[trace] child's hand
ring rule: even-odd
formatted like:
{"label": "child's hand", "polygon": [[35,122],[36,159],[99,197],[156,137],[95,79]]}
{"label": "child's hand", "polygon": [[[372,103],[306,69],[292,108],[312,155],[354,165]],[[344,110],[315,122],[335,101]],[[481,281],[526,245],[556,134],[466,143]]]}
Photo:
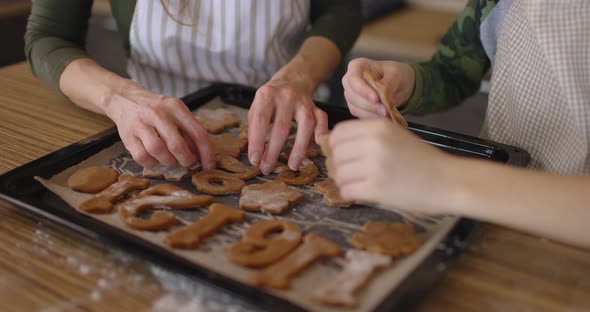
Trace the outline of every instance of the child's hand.
{"label": "child's hand", "polygon": [[449,170],[448,163],[452,161],[451,156],[421,141],[413,134],[388,120],[382,119],[368,119],[366,120],[353,120],[337,124],[331,134],[329,142],[333,152],[334,178],[341,191],[343,197],[348,200],[373,203],[385,208],[391,209],[395,208],[424,213],[450,213],[447,211],[440,211],[442,206],[436,204],[447,198],[446,189],[446,174]]}
{"label": "child's hand", "polygon": [[392,100],[396,107],[405,103],[411,96],[414,88],[415,78],[413,69],[407,64],[393,61],[375,61],[364,58],[358,58],[349,63],[347,72],[342,81],[345,92],[345,96],[350,112],[355,116],[361,118],[388,117],[387,109],[380,101],[378,94],[365,80],[363,76],[363,71],[369,71],[375,74],[380,78],[380,82],[389,89]]}

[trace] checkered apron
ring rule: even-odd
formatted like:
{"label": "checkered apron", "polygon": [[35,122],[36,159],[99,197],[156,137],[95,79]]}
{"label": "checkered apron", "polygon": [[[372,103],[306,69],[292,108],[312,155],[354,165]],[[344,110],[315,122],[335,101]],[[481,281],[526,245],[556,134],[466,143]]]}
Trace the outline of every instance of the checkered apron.
{"label": "checkered apron", "polygon": [[521,147],[528,151],[532,157],[531,168],[564,174],[582,175],[590,172],[590,0],[517,0],[506,15],[499,37],[492,78],[492,84],[483,135],[492,140]]}

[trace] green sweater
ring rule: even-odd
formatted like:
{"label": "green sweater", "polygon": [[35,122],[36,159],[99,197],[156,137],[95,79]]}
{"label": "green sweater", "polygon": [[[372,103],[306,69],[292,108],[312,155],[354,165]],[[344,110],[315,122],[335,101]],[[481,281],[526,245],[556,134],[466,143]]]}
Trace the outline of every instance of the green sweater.
{"label": "green sweater", "polygon": [[491,64],[482,44],[480,30],[481,24],[499,0],[470,0],[464,10],[442,39],[432,59],[428,61],[412,64],[416,76],[414,93],[403,109],[402,113],[421,114],[444,110],[459,104],[467,97],[474,94],[479,90],[482,79],[490,68]]}
{"label": "green sweater", "polygon": [[[54,89],[59,90],[59,79],[66,66],[75,59],[87,57],[84,47],[92,5],[92,0],[33,0],[31,13],[28,22],[25,37],[25,53],[33,74],[51,84]],[[361,29],[362,19],[360,7],[360,0],[311,0],[310,17],[311,29],[307,36],[322,36],[334,42],[342,54],[346,55],[354,43]],[[132,17],[135,6],[135,0],[110,0],[112,13],[116,21],[124,47],[129,51],[129,34]]]}

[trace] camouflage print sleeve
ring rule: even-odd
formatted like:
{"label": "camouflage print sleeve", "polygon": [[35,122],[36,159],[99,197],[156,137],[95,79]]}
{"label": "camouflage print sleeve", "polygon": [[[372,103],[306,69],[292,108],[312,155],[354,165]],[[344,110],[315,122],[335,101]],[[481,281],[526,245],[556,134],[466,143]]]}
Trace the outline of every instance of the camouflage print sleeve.
{"label": "camouflage print sleeve", "polygon": [[490,67],[490,62],[485,52],[480,39],[480,24],[493,8],[499,0],[470,0],[464,10],[442,39],[435,54],[430,61],[411,64],[416,76],[414,93],[403,109],[402,113],[421,114],[444,110],[459,104],[467,97],[478,91],[483,77]]}

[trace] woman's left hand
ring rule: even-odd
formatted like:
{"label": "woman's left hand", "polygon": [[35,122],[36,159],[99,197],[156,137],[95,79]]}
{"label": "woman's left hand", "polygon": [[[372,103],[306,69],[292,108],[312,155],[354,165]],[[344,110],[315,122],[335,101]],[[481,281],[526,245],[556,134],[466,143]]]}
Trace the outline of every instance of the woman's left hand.
{"label": "woman's left hand", "polygon": [[[251,163],[255,165],[259,165],[263,174],[270,174],[275,166],[281,151],[289,135],[292,120],[296,120],[297,126],[296,139],[289,158],[288,165],[292,170],[297,170],[305,157],[308,145],[313,140],[317,140],[323,134],[328,132],[327,114],[315,106],[311,98],[314,88],[306,84],[305,79],[282,78],[272,77],[274,78],[257,90],[255,98],[249,111],[248,118],[249,127],[248,132],[248,156]],[[264,142],[270,129],[269,143]]]}

